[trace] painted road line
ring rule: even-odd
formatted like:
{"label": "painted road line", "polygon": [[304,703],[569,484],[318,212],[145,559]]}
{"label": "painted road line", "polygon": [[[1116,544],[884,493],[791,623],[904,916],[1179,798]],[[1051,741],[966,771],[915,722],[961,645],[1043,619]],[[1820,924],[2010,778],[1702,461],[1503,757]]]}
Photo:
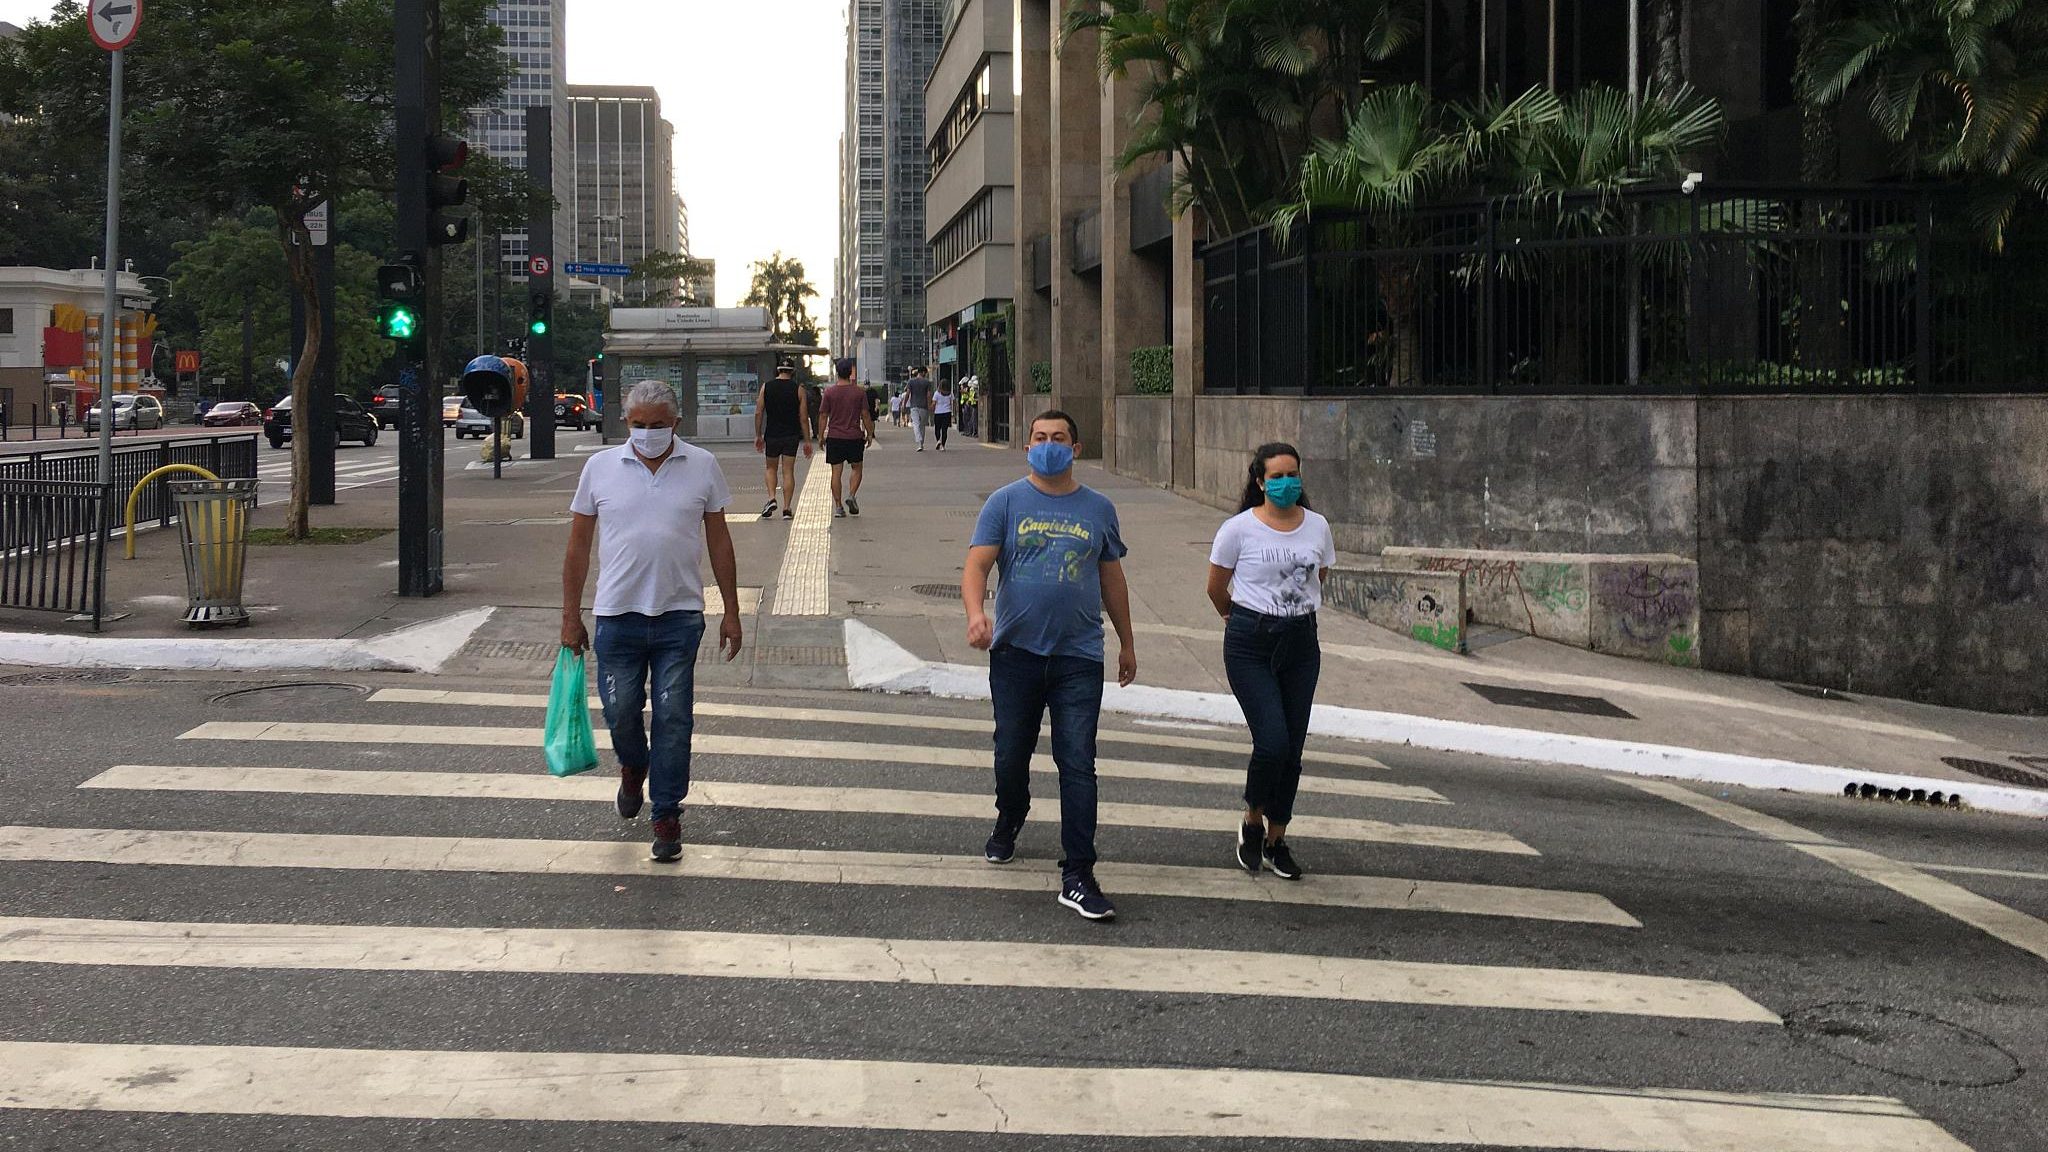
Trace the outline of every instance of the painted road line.
{"label": "painted road line", "polygon": [[[976,719],[883,712],[729,704],[700,700],[694,704],[695,715],[779,722],[841,724],[929,731],[962,732],[985,736],[992,735],[992,722]],[[370,697],[371,702],[544,709],[548,700],[545,695],[412,689],[380,689]],[[1248,757],[1251,751],[1248,745],[1222,740],[1157,733],[1133,733],[1105,730],[1098,732],[1098,742],[1134,744],[1146,747],[1212,751]],[[1304,753],[1303,762],[1387,770],[1387,765],[1371,756],[1310,750]],[[592,709],[601,706],[593,696]]]}
{"label": "painted road line", "polygon": [[1786,821],[1698,793],[1670,781],[1619,776],[1620,781],[1819,859],[1970,925],[2042,959],[2048,961],[2048,923],[1919,870],[1914,866],[1868,851],[1851,847]]}
{"label": "painted road line", "polygon": [[[250,792],[613,802],[617,786],[614,778],[595,773],[560,779],[539,772],[497,773],[208,766],[119,765],[84,782],[80,787],[161,791]],[[786,811],[851,812],[992,820],[995,811],[990,794],[837,787],[792,786],[692,780],[688,803],[698,806]],[[1288,826],[1289,836],[1523,855],[1538,854],[1512,837],[1492,831],[1302,815]],[[1100,802],[1097,822],[1108,825],[1226,834],[1234,822],[1227,809],[1206,809]],[[1035,806],[1030,818],[1037,823],[1057,823],[1057,805],[1046,803]]]}
{"label": "painted road line", "polygon": [[830,529],[833,517],[829,469],[821,455],[808,461],[797,499],[797,513],[790,527],[778,576],[771,614],[777,616],[826,616],[830,614]]}
{"label": "painted road line", "polygon": [[1974,866],[1953,865],[1922,862],[1911,862],[1910,867],[1926,871],[1934,871],[1959,874],[2041,881],[2048,881],[2048,873]]}
{"label": "painted road line", "polygon": [[[679,862],[657,865],[638,842],[53,828],[0,826],[0,860],[124,865],[619,876],[946,888],[1051,894],[1060,886],[1057,872],[1046,860],[998,869],[979,857],[755,848],[690,844]],[[1266,882],[1235,869],[1104,862],[1097,873],[1116,896],[1144,896],[1464,915],[1639,928],[1641,923],[1598,894],[1318,872],[1310,884]]]}
{"label": "painted road line", "polygon": [[1897,1100],[1369,1077],[1318,1073],[1183,1068],[1014,1066],[682,1054],[378,1050],[283,1047],[0,1042],[1,1107],[87,1112],[604,1122],[1015,1134],[1076,1137],[1301,1139],[1636,1152],[1970,1152],[1966,1147]]}
{"label": "painted road line", "polygon": [[0,963],[384,971],[589,973],[834,981],[1245,996],[1517,1010],[1566,1011],[1778,1025],[1778,1017],[1724,983],[1594,971],[1424,963],[1243,951],[652,930],[467,928],[376,925],[185,923],[0,916]]}
{"label": "painted road line", "polygon": [[[218,722],[208,722],[182,734],[179,739],[228,741],[539,748],[544,744],[542,729],[489,726],[345,724],[314,722]],[[991,771],[991,753],[983,750],[703,734],[692,737],[692,752],[697,755],[733,755],[970,769],[982,772]],[[1100,758],[1095,768],[1099,777],[1210,785],[1241,789],[1244,785],[1244,770]],[[1301,791],[1390,801],[1449,804],[1441,795],[1428,788],[1375,781],[1305,775],[1300,780]],[[1033,756],[1032,771],[1056,775],[1057,767],[1051,755]],[[609,733],[600,729],[593,734],[599,749],[609,748]]]}

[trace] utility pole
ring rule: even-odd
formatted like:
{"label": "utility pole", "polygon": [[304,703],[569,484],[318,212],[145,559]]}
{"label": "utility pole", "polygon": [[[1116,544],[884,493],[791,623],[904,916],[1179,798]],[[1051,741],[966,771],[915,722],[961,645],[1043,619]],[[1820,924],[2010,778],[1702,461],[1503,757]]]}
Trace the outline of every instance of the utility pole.
{"label": "utility pole", "polygon": [[395,0],[396,68],[396,219],[401,265],[415,271],[405,284],[417,302],[413,323],[387,328],[386,334],[397,341],[401,400],[400,423],[399,593],[405,597],[427,597],[443,591],[443,432],[435,371],[439,363],[440,260],[434,226],[435,178],[429,166],[437,160],[430,137],[440,111],[438,61],[441,0]]}
{"label": "utility pole", "polygon": [[539,460],[555,459],[554,390],[552,368],[553,340],[552,330],[554,250],[552,188],[552,130],[550,109],[545,106],[528,106],[525,111],[525,137],[528,178],[546,197],[536,201],[529,220],[529,286],[530,297],[529,328],[528,459]]}
{"label": "utility pole", "polygon": [[331,200],[319,210],[328,214],[327,235],[314,237],[318,306],[323,329],[316,368],[308,399],[308,462],[309,504],[332,505],[336,502],[336,465],[338,353],[338,327],[335,316],[335,253],[331,234],[333,207]]}
{"label": "utility pole", "polygon": [[[90,32],[95,42],[110,53],[110,73],[106,204],[104,243],[105,274],[101,320],[101,378],[99,386],[99,423],[98,480],[103,487],[113,484],[113,426],[117,415],[113,399],[116,376],[118,281],[117,261],[120,214],[122,137],[121,130],[124,89],[125,48],[132,43],[139,29],[140,13],[134,0],[108,0],[99,10],[87,5]],[[111,515],[111,507],[104,509],[102,515]]]}

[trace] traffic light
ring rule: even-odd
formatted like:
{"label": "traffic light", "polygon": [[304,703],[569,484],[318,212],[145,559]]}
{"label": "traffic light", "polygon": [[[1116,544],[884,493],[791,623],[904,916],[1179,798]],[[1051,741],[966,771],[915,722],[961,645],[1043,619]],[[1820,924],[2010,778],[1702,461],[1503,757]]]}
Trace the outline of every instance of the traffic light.
{"label": "traffic light", "polygon": [[467,238],[469,222],[466,217],[446,214],[443,209],[459,207],[467,201],[468,185],[466,179],[448,174],[466,165],[470,148],[465,141],[446,135],[433,135],[426,142],[428,176],[427,180],[428,242],[436,246],[461,243]]}
{"label": "traffic light", "polygon": [[420,297],[423,291],[423,279],[417,266],[409,262],[381,266],[378,273],[378,292],[383,301],[377,315],[379,333],[383,338],[401,341],[413,340],[421,333]]}
{"label": "traffic light", "polygon": [[552,294],[548,292],[536,292],[530,296],[529,333],[534,336],[544,336],[549,332],[552,308]]}

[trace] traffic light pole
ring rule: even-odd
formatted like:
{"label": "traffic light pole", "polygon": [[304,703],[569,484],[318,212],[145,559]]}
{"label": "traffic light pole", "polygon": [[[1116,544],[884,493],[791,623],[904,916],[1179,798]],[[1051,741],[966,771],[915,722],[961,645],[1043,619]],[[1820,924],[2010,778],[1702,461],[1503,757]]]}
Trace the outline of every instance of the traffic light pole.
{"label": "traffic light pole", "polygon": [[[331,225],[327,243],[316,245],[314,252],[318,303],[322,332],[315,373],[309,397],[308,427],[313,438],[308,445],[308,473],[309,503],[317,505],[336,504],[336,448],[338,424],[336,390],[338,379],[338,335],[335,314],[335,254]],[[338,211],[330,202],[328,210],[331,215]]]}
{"label": "traffic light pole", "polygon": [[525,111],[525,135],[528,177],[544,195],[537,199],[529,220],[529,253],[541,259],[529,265],[529,288],[535,307],[529,320],[528,459],[549,460],[556,458],[554,407],[552,307],[553,289],[552,131],[550,109],[545,106],[528,106]]}
{"label": "traffic light pole", "polygon": [[421,269],[422,324],[413,338],[396,341],[400,391],[399,592],[404,597],[427,597],[443,590],[443,505],[442,474],[444,435],[433,365],[438,364],[437,316],[440,296],[440,260],[430,237],[427,142],[439,103],[437,62],[440,0],[395,0],[396,64],[396,223],[400,251]]}

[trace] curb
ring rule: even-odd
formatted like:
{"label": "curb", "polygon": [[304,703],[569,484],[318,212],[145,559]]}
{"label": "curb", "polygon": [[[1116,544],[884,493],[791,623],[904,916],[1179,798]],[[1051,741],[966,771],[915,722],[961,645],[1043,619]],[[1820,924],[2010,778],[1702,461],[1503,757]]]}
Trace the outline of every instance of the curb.
{"label": "curb", "polygon": [[403,628],[379,637],[363,640],[131,638],[90,638],[0,632],[0,665],[52,667],[220,671],[283,670],[438,672],[496,611],[486,606]]}
{"label": "curb", "polygon": [[[1941,792],[1979,810],[2048,819],[2048,792],[1787,761],[1663,745],[1623,741],[1316,704],[1311,716],[1311,734],[1445,751],[1574,766],[1615,773],[1835,796],[1866,786],[1897,791]],[[855,690],[974,699],[989,698],[987,671],[976,666],[925,662],[876,629],[849,618],[845,623],[848,678]],[[1123,714],[1241,726],[1243,717],[1233,696],[1163,688],[1111,686],[1105,693],[1104,709]]]}

